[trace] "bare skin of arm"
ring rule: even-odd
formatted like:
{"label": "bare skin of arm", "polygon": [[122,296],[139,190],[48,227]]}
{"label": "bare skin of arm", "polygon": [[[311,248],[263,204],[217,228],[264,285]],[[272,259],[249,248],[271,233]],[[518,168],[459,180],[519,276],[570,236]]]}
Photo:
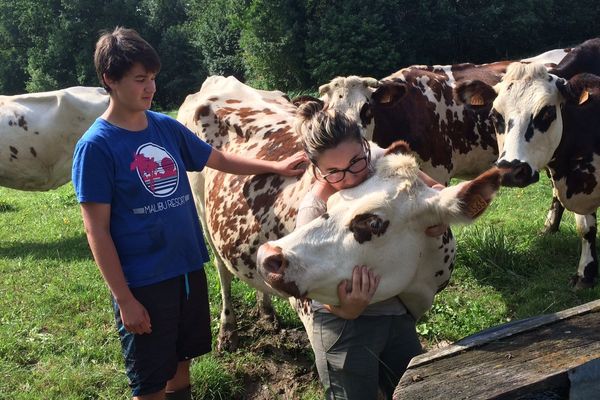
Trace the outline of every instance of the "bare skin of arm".
{"label": "bare skin of arm", "polygon": [[136,334],[151,333],[151,322],[147,310],[135,298],[127,285],[116,249],[110,233],[110,214],[111,208],[110,204],[92,203],[81,203],[82,215],[87,238],[94,258],[101,272],[119,307],[123,323],[127,331]]}
{"label": "bare skin of arm", "polygon": [[240,175],[252,175],[268,173],[274,173],[286,176],[296,176],[302,174],[305,169],[307,159],[304,152],[299,152],[281,161],[270,161],[243,157],[235,154],[224,152],[213,148],[206,165],[211,168],[228,173]]}

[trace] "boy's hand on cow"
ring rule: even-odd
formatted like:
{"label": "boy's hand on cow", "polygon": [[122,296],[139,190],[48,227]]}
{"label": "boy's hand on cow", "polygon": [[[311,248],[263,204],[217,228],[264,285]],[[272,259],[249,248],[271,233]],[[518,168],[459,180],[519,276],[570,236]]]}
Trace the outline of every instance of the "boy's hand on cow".
{"label": "boy's hand on cow", "polygon": [[308,160],[304,151],[300,151],[291,156],[290,157],[274,163],[274,172],[280,175],[287,176],[294,176],[301,175],[306,169],[308,164]]}
{"label": "boy's hand on cow", "polygon": [[132,299],[119,305],[121,319],[126,330],[131,333],[137,334],[152,333],[150,317],[145,307],[134,298]]}
{"label": "boy's hand on cow", "polygon": [[339,306],[324,305],[329,311],[341,318],[348,319],[354,319],[361,315],[370,302],[380,282],[380,277],[367,267],[363,266],[356,266],[353,271],[352,281],[344,280],[338,285],[338,295],[340,302]]}

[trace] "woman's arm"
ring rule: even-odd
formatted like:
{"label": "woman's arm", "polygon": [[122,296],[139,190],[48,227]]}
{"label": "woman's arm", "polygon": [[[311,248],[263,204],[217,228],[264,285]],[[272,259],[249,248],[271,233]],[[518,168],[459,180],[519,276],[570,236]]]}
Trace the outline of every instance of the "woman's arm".
{"label": "woman's arm", "polygon": [[298,152],[286,159],[279,161],[270,161],[244,157],[231,153],[221,151],[217,149],[213,149],[206,164],[209,167],[223,172],[240,175],[251,175],[269,173],[274,173],[286,176],[294,176],[302,174],[306,167],[307,158],[304,152]]}
{"label": "woman's arm", "polygon": [[127,331],[137,334],[151,333],[151,321],[146,309],[135,299],[126,282],[121,265],[110,231],[110,216],[111,208],[110,204],[92,203],[81,203],[82,216],[87,237],[94,258],[120,309],[122,321]]}

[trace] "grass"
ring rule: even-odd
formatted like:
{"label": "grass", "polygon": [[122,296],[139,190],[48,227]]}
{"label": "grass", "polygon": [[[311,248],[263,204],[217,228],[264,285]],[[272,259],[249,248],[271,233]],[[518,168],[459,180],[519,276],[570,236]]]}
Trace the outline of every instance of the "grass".
{"label": "grass", "polygon": [[[114,329],[108,292],[92,260],[83,232],[81,219],[72,186],[68,184],[56,190],[42,193],[26,192],[0,188],[0,377],[0,398],[25,399],[127,399],[128,391],[117,336]],[[455,228],[458,245],[458,258],[452,282],[437,298],[432,310],[418,323],[418,330],[425,342],[453,341],[496,324],[571,307],[599,298],[600,289],[573,292],[568,285],[569,277],[575,273],[579,255],[579,242],[572,214],[566,211],[559,234],[547,236],[540,235],[551,192],[548,180],[544,178],[541,183],[525,189],[503,189],[488,211],[475,225]],[[192,375],[195,398],[210,399],[244,398],[245,370],[260,367],[266,356],[242,350],[232,354],[207,356],[193,362]],[[220,301],[217,277],[214,268],[208,266],[213,332],[216,338]],[[238,281],[234,283],[233,295],[243,314],[248,314],[255,303],[254,292]],[[275,305],[286,329],[302,326],[285,301],[277,299]],[[314,383],[300,389],[299,399],[312,400],[321,396],[318,384]],[[273,399],[281,398],[276,392]]]}

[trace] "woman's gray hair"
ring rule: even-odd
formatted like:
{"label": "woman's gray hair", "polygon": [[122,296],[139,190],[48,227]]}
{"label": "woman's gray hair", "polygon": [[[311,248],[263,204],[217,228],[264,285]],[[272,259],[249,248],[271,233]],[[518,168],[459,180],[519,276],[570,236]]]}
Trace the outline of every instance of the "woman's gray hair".
{"label": "woman's gray hair", "polygon": [[313,164],[316,164],[318,157],[325,151],[332,148],[345,141],[352,140],[362,143],[363,140],[360,129],[357,123],[351,120],[343,114],[328,109],[321,103],[314,101],[309,101],[299,106],[294,124],[294,131],[301,136],[302,144],[307,155]]}

